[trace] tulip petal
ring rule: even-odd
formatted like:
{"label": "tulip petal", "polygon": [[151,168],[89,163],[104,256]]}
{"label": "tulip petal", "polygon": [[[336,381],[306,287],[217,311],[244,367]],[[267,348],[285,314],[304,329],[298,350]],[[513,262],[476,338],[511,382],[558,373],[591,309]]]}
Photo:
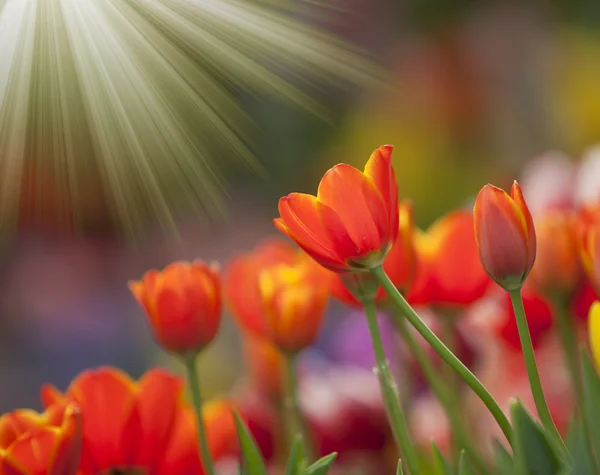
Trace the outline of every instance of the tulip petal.
{"label": "tulip petal", "polygon": [[279,210],[281,217],[281,221],[276,221],[275,224],[316,260],[326,267],[334,269],[345,267],[344,258],[339,256],[351,255],[356,252],[356,247],[344,227],[338,215],[332,210],[318,201],[316,197],[307,194],[293,193],[285,197],[281,198],[279,202]]}
{"label": "tulip petal", "polygon": [[85,416],[83,422],[84,449],[82,455],[82,471],[89,473],[100,472],[111,467],[122,466],[124,461],[128,460],[138,451],[133,447],[137,446],[139,431],[138,421],[133,419],[136,396],[136,389],[135,384],[124,372],[111,368],[101,368],[83,372],[73,382],[68,391],[68,396],[74,400]]}
{"label": "tulip petal", "polygon": [[[385,145],[380,147],[373,152],[364,169],[364,174],[371,179],[382,196],[388,210],[389,221],[390,229],[395,230],[399,217],[398,202],[399,198],[397,181],[392,164],[392,157],[393,145]],[[397,231],[393,231],[391,241],[395,241]]]}
{"label": "tulip petal", "polygon": [[183,474],[187,475],[204,473],[202,467],[197,446],[197,427],[193,411],[189,407],[179,411],[171,433],[169,438],[169,442],[164,451],[160,468],[156,473],[159,474]]}
{"label": "tulip petal", "polygon": [[525,201],[521,188],[516,181],[512,184],[510,195],[519,211],[518,216],[521,217],[525,224],[524,229],[525,236],[527,237],[527,244],[526,248],[528,252],[527,268],[531,269],[535,261],[537,248],[536,241],[536,236],[533,218]]}
{"label": "tulip petal", "polygon": [[54,428],[42,428],[35,432],[29,433],[20,438],[8,449],[4,455],[4,474],[25,474],[29,475],[44,474],[52,475],[57,474],[52,468],[55,451],[58,445],[60,437],[58,429]]}
{"label": "tulip petal", "polygon": [[141,432],[141,437],[139,441],[139,450],[135,462],[135,466],[155,467],[162,457],[164,448],[167,444],[179,410],[183,406],[184,390],[184,384],[182,379],[171,375],[161,369],[155,369],[146,373],[143,378],[139,381],[137,409],[140,420]]}
{"label": "tulip petal", "polygon": [[388,209],[374,183],[357,169],[346,164],[339,164],[327,171],[321,180],[318,190],[317,199],[337,213],[345,229],[356,246],[355,255],[349,254],[347,258],[363,256],[380,249],[388,244],[391,234]]}

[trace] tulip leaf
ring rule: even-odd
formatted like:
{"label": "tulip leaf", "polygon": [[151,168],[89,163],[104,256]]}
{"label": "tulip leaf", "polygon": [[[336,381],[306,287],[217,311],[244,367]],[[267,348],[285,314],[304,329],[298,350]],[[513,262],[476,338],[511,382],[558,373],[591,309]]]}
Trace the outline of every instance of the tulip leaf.
{"label": "tulip leaf", "polygon": [[397,468],[396,475],[403,475],[402,461],[401,458],[398,462]]}
{"label": "tulip leaf", "polygon": [[442,475],[454,475],[451,467],[445,459],[435,442],[432,442],[433,455],[434,467],[437,474]]}
{"label": "tulip leaf", "polygon": [[578,417],[572,424],[569,431],[569,435],[567,439],[567,446],[572,456],[572,467],[564,472],[572,475],[585,475],[597,472],[594,458],[589,439],[586,433],[586,427],[582,420]]}
{"label": "tulip leaf", "polygon": [[495,450],[494,469],[494,473],[498,475],[514,475],[515,471],[515,465],[512,457],[506,449],[501,443],[497,442]]}
{"label": "tulip leaf", "polygon": [[303,446],[303,442],[302,437],[299,433],[295,438],[292,444],[288,461],[286,466],[285,475],[299,475],[304,472],[306,463],[304,455]]}
{"label": "tulip leaf", "polygon": [[458,475],[476,475],[475,470],[468,458],[464,450],[461,450],[458,465]]}
{"label": "tulip leaf", "polygon": [[600,379],[593,364],[589,359],[585,351],[582,351],[582,357],[584,401],[584,416],[588,424],[593,446],[597,457],[600,457]]}
{"label": "tulip leaf", "polygon": [[236,411],[234,411],[234,417],[242,459],[242,471],[243,475],[267,475],[266,467],[260,451],[257,445],[244,422]]}
{"label": "tulip leaf", "polygon": [[304,473],[304,475],[326,475],[330,469],[334,462],[337,456],[337,452],[335,452],[320,459],[308,467]]}
{"label": "tulip leaf", "polygon": [[517,473],[525,475],[555,475],[560,471],[561,467],[560,459],[542,426],[529,414],[519,400],[512,405],[511,410],[514,428],[515,446],[515,458]]}

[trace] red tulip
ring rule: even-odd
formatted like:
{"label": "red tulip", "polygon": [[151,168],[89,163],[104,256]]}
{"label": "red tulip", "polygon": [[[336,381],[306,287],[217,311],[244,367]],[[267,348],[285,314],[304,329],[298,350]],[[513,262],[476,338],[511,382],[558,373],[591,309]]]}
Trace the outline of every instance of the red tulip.
{"label": "red tulip", "polygon": [[280,218],[274,220],[275,226],[293,240],[321,265],[336,272],[371,269],[382,264],[397,236],[399,215],[398,204],[398,188],[391,160],[393,146],[385,145],[374,151],[362,172],[346,164],[338,164],[325,173],[319,185],[317,196],[294,193],[280,199],[279,204]]}
{"label": "red tulip", "polygon": [[180,262],[172,263],[161,272],[154,270],[147,272],[140,281],[130,283],[129,286],[134,296],[146,311],[150,325],[158,343],[167,350],[182,354],[198,352],[213,340],[220,326],[222,304],[219,273],[215,265],[209,266],[199,260],[193,263]]}
{"label": "red tulip", "polygon": [[519,185],[515,181],[509,194],[501,189],[490,185],[484,186],[477,197],[474,209],[474,228],[481,262],[488,275],[503,288],[508,291],[520,289],[532,269],[536,256],[536,236],[532,217],[525,202]]}

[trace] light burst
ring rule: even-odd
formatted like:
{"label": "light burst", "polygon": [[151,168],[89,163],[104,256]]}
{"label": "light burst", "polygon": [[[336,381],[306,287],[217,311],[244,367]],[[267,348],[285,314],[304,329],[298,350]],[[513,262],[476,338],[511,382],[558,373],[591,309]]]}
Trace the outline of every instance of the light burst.
{"label": "light burst", "polygon": [[261,167],[251,153],[253,123],[236,101],[232,91],[256,91],[288,100],[316,114],[324,114],[318,102],[302,91],[301,82],[344,81],[357,84],[371,84],[379,80],[371,64],[341,42],[282,13],[250,1],[228,0],[0,0],[0,227],[11,230],[24,216],[44,220],[45,213],[69,228],[81,226],[89,214],[104,207],[127,235],[135,234],[149,217],[167,226],[174,225],[174,212],[181,200],[209,212],[219,212],[219,198],[222,194],[222,165],[214,158],[226,156],[255,168]]}

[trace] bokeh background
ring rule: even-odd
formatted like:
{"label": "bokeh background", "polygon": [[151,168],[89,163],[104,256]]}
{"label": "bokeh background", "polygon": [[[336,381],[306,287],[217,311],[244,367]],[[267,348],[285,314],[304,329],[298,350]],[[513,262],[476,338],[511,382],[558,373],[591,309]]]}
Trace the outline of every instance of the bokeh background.
{"label": "bokeh background", "polygon": [[[50,381],[63,389],[81,369],[104,364],[116,365],[136,376],[155,364],[181,369],[157,349],[126,284],[150,268],[161,267],[174,260],[199,258],[226,263],[234,252],[251,249],[261,238],[275,233],[270,220],[276,215],[278,197],[291,191],[314,191],[323,171],[341,160],[361,167],[372,150],[383,143],[395,144],[395,165],[402,195],[413,199],[417,223],[426,226],[443,213],[467,203],[484,183],[509,184],[529,160],[551,150],[559,150],[576,162],[587,148],[600,141],[600,5],[590,0],[532,1],[359,0],[287,1],[264,2],[264,9],[274,9],[334,35],[361,52],[386,79],[367,85],[345,85],[331,80],[299,85],[327,112],[317,114],[282,99],[238,89],[234,97],[255,124],[252,149],[260,168],[228,160],[226,149],[215,153],[213,159],[223,167],[220,213],[178,212],[175,228],[166,231],[160,222],[148,221],[134,239],[123,236],[103,206],[101,193],[90,193],[85,230],[78,233],[61,225],[53,198],[61,191],[35,181],[21,198],[22,215],[18,226],[3,231],[0,287],[0,413],[18,407],[38,407],[39,384]],[[238,334],[227,318],[217,342],[209,349],[201,368],[205,389],[211,394],[220,394],[232,387],[243,370]],[[331,354],[331,336],[347,310],[333,305],[320,344],[303,358],[316,366]],[[348,333],[358,366],[362,364],[361,350],[369,353],[359,335]],[[291,74],[285,79],[294,84],[297,79]]]}

